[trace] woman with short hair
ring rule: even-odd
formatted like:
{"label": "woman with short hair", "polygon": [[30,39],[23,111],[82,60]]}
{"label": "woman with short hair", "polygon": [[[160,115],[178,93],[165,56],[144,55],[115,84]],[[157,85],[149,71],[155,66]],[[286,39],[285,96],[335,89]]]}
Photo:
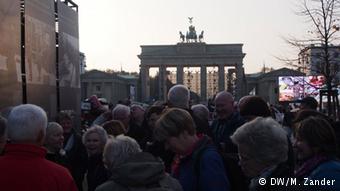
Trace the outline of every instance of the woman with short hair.
{"label": "woman with short hair", "polygon": [[108,178],[108,172],[105,168],[103,162],[103,157],[102,157],[105,144],[106,144],[107,140],[108,137],[106,132],[103,127],[96,125],[95,125],[91,127],[84,133],[83,138],[83,144],[84,144],[87,151],[88,157],[87,171],[87,175],[88,191],[94,191],[97,186],[105,182]]}
{"label": "woman with short hair", "polygon": [[194,121],[191,116],[186,110],[177,108],[172,108],[165,111],[165,112],[156,123],[156,127],[154,131],[154,137],[159,141],[163,141],[169,149],[176,153],[176,156],[173,162],[172,171],[171,170],[172,176],[178,179],[183,188],[184,191],[192,191],[196,190],[209,191],[225,191],[230,190],[229,180],[226,174],[222,159],[210,138],[204,135],[200,136],[196,136],[196,130]]}
{"label": "woman with short hair", "polygon": [[[310,188],[322,190],[340,190],[340,163],[336,157],[337,150],[337,146],[336,137],[334,131],[329,122],[322,118],[318,117],[311,116],[299,122],[295,128],[294,134],[295,138],[294,148],[296,149],[297,159],[300,163],[298,168],[295,173],[296,177],[301,181],[301,184],[310,185]],[[327,180],[331,181],[331,184],[317,186],[310,184],[318,181],[320,182],[322,180]]]}
{"label": "woman with short hair", "polygon": [[71,115],[66,112],[62,111],[57,115],[56,122],[62,126],[63,130],[64,143],[63,144],[63,150],[65,150],[68,159],[69,167],[71,174],[77,185],[77,187],[79,191],[83,191],[82,183],[86,172],[87,158],[86,150],[82,142],[82,140],[81,135],[77,133],[73,124],[73,120]]}
{"label": "woman with short hair", "polygon": [[49,122],[46,129],[46,134],[44,143],[44,147],[45,147],[47,151],[46,158],[47,159],[54,162],[64,166],[69,167],[65,150],[63,150],[63,143],[64,139],[63,134],[63,128],[58,123],[54,122]]}
{"label": "woman with short hair", "polygon": [[259,185],[259,181],[262,177],[269,181],[272,178],[280,178],[291,177],[294,175],[285,161],[288,159],[288,143],[287,134],[275,120],[270,117],[265,118],[261,117],[257,117],[251,121],[246,123],[237,129],[231,137],[231,140],[237,145],[239,156],[239,163],[246,176],[252,178],[249,188],[251,190],[280,190],[281,188],[277,186],[272,187],[268,184],[264,186]]}

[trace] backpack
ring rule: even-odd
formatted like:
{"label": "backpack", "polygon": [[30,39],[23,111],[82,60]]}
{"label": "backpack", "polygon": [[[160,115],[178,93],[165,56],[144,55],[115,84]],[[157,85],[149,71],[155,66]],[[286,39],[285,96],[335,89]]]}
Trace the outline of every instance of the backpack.
{"label": "backpack", "polygon": [[[229,153],[219,152],[220,155],[225,169],[225,172],[228,178],[230,185],[230,190],[241,191],[249,191],[248,186],[250,182],[248,178],[246,177],[238,164],[239,160],[237,153]],[[200,175],[200,161],[206,148],[208,148],[208,145],[203,145],[200,149],[195,152],[194,151],[193,157],[194,171],[197,176],[197,179]],[[200,190],[199,186],[198,187]]]}

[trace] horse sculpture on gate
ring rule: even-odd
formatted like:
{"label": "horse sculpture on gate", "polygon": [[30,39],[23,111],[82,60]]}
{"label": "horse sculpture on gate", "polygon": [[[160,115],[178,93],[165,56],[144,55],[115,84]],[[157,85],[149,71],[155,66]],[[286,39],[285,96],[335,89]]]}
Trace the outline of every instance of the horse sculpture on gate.
{"label": "horse sculpture on gate", "polygon": [[186,41],[189,42],[197,42],[197,36],[196,32],[195,27],[191,25],[190,27],[189,25],[189,32],[187,32],[186,37]]}
{"label": "horse sculpture on gate", "polygon": [[199,42],[202,42],[204,38],[203,33],[204,35],[204,31],[202,30],[200,35],[199,36]]}
{"label": "horse sculpture on gate", "polygon": [[182,44],[185,40],[185,35],[180,31],[179,30],[180,37]]}
{"label": "horse sculpture on gate", "polygon": [[202,42],[204,38],[203,36],[204,32],[205,31],[201,31],[200,35],[198,36],[197,36],[195,28],[196,27],[192,25],[192,23],[193,17],[189,17],[188,16],[190,25],[189,27],[189,31],[186,32],[186,35],[184,35],[180,30],[179,33],[182,44],[185,40],[188,44],[190,42],[194,42],[196,43],[197,41]]}

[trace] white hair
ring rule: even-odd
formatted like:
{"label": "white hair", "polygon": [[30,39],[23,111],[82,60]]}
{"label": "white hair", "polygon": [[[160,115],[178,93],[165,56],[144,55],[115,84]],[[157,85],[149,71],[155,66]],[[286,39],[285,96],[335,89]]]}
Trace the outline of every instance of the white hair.
{"label": "white hair", "polygon": [[242,145],[248,148],[250,153],[248,153],[250,157],[257,161],[261,163],[269,166],[278,164],[287,160],[288,156],[288,139],[287,135],[285,131],[275,120],[270,117],[265,118],[261,117],[257,117],[257,118],[245,124],[238,128],[230,138],[237,145]]}
{"label": "white hair", "polygon": [[209,117],[209,111],[207,107],[205,105],[201,104],[195,104],[197,105],[193,105],[191,108],[192,111],[194,116],[199,118],[202,119],[207,119],[208,121]]}
{"label": "white hair", "polygon": [[168,96],[168,100],[172,107],[177,107],[185,109],[188,109],[189,107],[190,96],[190,92],[188,88],[185,86],[181,84],[177,84],[169,89]]}
{"label": "white hair", "polygon": [[49,137],[50,134],[54,132],[56,132],[54,131],[58,128],[63,130],[62,126],[58,123],[56,122],[50,122],[47,124],[46,133],[46,138]]}
{"label": "white hair", "polygon": [[133,138],[126,136],[122,135],[118,135],[120,136],[110,138],[105,146],[103,154],[104,162],[105,160],[107,165],[108,163],[108,169],[111,171],[116,167],[122,164],[128,159],[130,155],[141,152],[141,150],[139,144]]}
{"label": "white hair", "polygon": [[127,105],[117,104],[112,111],[113,120],[114,118],[115,120],[115,116],[118,114],[122,113],[126,116],[129,116],[130,114],[130,107],[126,106]]}
{"label": "white hair", "polygon": [[107,133],[104,128],[98,125],[94,125],[88,129],[83,135],[82,140],[82,141],[84,145],[88,137],[88,135],[95,133],[99,135],[100,141],[103,146],[106,144],[108,137]]}
{"label": "white hair", "polygon": [[38,139],[39,133],[42,132],[45,137],[45,133],[46,135],[47,119],[46,113],[41,107],[31,104],[25,104],[14,107],[10,113],[8,119],[8,137],[12,142],[35,143],[41,144]]}

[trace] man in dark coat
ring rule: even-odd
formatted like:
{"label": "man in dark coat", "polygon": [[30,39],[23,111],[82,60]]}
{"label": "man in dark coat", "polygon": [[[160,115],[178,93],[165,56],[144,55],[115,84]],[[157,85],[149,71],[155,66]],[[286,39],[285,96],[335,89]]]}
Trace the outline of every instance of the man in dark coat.
{"label": "man in dark coat", "polygon": [[230,137],[235,131],[240,126],[245,123],[245,120],[240,116],[239,112],[235,109],[235,105],[233,97],[229,92],[224,91],[217,93],[215,100],[215,110],[218,118],[214,120],[212,126],[212,137],[217,147],[225,152],[230,153],[237,153],[237,148],[231,141]]}

